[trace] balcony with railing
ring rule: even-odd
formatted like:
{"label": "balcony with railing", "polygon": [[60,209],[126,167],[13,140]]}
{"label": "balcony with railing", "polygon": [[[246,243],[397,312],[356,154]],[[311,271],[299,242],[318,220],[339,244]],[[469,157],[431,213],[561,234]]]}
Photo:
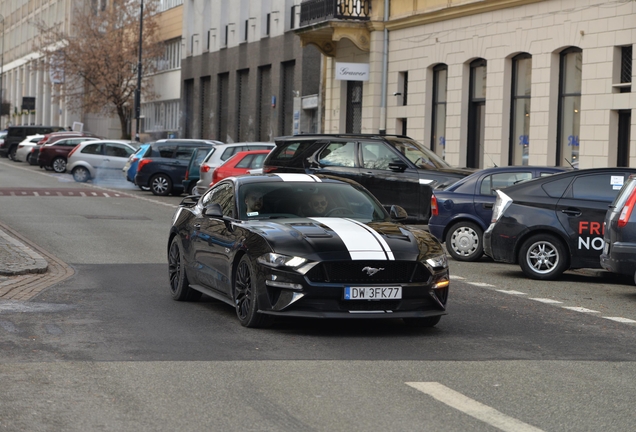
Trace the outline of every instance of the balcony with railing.
{"label": "balcony with railing", "polygon": [[349,20],[368,21],[371,16],[371,4],[372,0],[306,0],[301,3],[301,8],[300,27],[303,27],[335,20]]}

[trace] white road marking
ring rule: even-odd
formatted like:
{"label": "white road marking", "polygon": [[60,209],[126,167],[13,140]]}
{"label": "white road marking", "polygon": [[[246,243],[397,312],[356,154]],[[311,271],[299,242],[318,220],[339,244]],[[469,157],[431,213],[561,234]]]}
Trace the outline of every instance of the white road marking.
{"label": "white road marking", "polygon": [[406,384],[430,396],[447,405],[501,430],[512,432],[540,432],[543,430],[506,415],[495,409],[474,400],[437,382],[407,382]]}
{"label": "white road marking", "polygon": [[467,283],[475,286],[482,287],[495,287],[495,285],[490,284],[482,282],[465,282]]}
{"label": "white road marking", "polygon": [[562,302],[546,298],[530,298],[530,300],[533,300],[548,304],[562,304]]}
{"label": "white road marking", "polygon": [[496,290],[496,291],[507,294],[516,295],[527,295],[527,293],[517,291],[513,290]]}
{"label": "white road marking", "polygon": [[636,320],[620,317],[601,317],[603,318],[611,320],[618,322],[625,323],[636,323]]}
{"label": "white road marking", "polygon": [[588,313],[601,313],[598,311],[592,310],[581,307],[573,307],[563,306],[564,309],[572,310],[574,311]]}

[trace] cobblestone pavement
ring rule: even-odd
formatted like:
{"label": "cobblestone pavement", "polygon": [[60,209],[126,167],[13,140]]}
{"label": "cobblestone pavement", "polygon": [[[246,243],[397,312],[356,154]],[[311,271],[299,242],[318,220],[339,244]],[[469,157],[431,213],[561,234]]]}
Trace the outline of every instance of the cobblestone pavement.
{"label": "cobblestone pavement", "polygon": [[52,255],[33,244],[6,225],[0,223],[0,300],[29,300],[46,288],[71,276],[74,272],[72,268]]}

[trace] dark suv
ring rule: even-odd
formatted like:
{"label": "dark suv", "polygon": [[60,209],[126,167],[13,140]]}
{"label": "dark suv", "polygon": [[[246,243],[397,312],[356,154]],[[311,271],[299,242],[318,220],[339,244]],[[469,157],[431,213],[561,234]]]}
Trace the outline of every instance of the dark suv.
{"label": "dark suv", "polygon": [[212,148],[216,142],[211,140],[175,139],[168,139],[155,142],[150,145],[146,152],[140,159],[137,166],[137,172],[133,182],[140,187],[149,187],[153,194],[164,196],[171,194],[178,195],[184,192],[183,181],[194,150],[200,148]]}
{"label": "dark suv", "polygon": [[610,272],[632,276],[636,283],[636,213],[634,209],[636,205],[636,175],[631,175],[620,190],[618,195],[607,211],[604,224],[604,245],[603,252],[600,257],[600,263],[603,268]]}
{"label": "dark suv", "polygon": [[0,143],[0,155],[5,156],[12,160],[13,160],[19,143],[23,141],[27,136],[39,134],[43,135],[58,131],[64,130],[64,128],[59,126],[28,126],[12,126],[7,129],[7,134],[4,138],[4,142]]}
{"label": "dark suv", "polygon": [[604,248],[603,225],[608,208],[629,176],[636,173],[636,169],[619,167],[575,170],[527,181],[496,191],[497,197],[493,208],[492,223],[484,234],[484,253],[498,262],[519,263],[524,274],[532,279],[553,280],[569,269],[586,268],[600,268],[599,257]]}
{"label": "dark suv", "polygon": [[292,173],[327,174],[354,180],[370,191],[385,206],[397,205],[403,207],[408,213],[408,222],[426,223],[430,216],[431,189],[448,185],[470,174],[475,170],[464,168],[454,168],[420,143],[405,136],[389,136],[341,134],[339,135],[304,135],[276,138],[276,147],[268,156],[264,162],[263,173]]}

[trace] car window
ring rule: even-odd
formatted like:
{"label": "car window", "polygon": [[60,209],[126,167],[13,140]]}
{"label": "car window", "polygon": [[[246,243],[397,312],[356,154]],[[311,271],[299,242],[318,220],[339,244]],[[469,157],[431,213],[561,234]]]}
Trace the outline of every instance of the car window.
{"label": "car window", "polygon": [[397,159],[399,160],[398,156],[385,144],[380,142],[363,142],[361,144],[363,163],[364,168],[372,169],[389,170],[389,164]]}
{"label": "car window", "polygon": [[299,142],[289,142],[291,143],[286,143],[277,147],[274,153],[272,160],[282,160],[291,159],[303,148],[307,145],[309,145],[312,143],[302,143],[303,145]]}
{"label": "car window", "polygon": [[210,150],[202,148],[197,148],[194,157],[192,161],[192,166],[197,167],[201,164],[208,154]]}
{"label": "car window", "polygon": [[332,142],[320,152],[318,160],[321,165],[332,166],[355,167],[355,142]]}
{"label": "car window", "polygon": [[223,215],[234,218],[235,217],[234,208],[234,190],[231,183],[223,182],[212,188],[202,197],[201,204],[205,207],[213,203],[218,203],[221,207],[223,211]]}
{"label": "car window", "polygon": [[258,155],[254,155],[254,157],[251,162],[251,164],[248,168],[254,169],[258,168],[262,168],[263,166],[264,161],[267,156],[267,154],[256,154]]}
{"label": "car window", "polygon": [[636,186],[636,177],[630,176],[621,189],[618,194],[611,206],[612,208],[616,208],[621,209],[624,205],[629,197]]}
{"label": "car window", "polygon": [[389,140],[395,149],[406,157],[420,169],[443,168],[451,167],[446,161],[442,159],[435,153],[418,142],[413,140],[409,140],[400,138],[390,138]]}
{"label": "car window", "polygon": [[568,177],[544,183],[541,188],[551,197],[555,198],[559,198],[562,196],[569,185],[572,179],[569,175]]}
{"label": "car window", "polygon": [[255,155],[251,154],[248,154],[243,157],[241,161],[240,161],[236,164],[236,168],[249,168],[252,161]]}
{"label": "car window", "polygon": [[175,158],[175,159],[180,160],[185,160],[189,161],[191,159],[193,152],[196,149],[192,147],[185,147],[179,146],[176,151]]}
{"label": "car window", "polygon": [[235,154],[246,149],[245,148],[244,146],[236,146],[234,147],[230,147],[224,150],[224,151],[221,156],[221,161],[225,161]]}
{"label": "car window", "polygon": [[132,150],[125,146],[118,144],[113,143],[106,145],[105,153],[107,156],[120,157],[128,157],[132,152]]}
{"label": "car window", "polygon": [[172,158],[174,153],[176,149],[176,145],[159,145],[157,149],[160,155],[160,157],[165,158]]}
{"label": "car window", "polygon": [[533,174],[529,172],[519,172],[517,173],[498,173],[485,177],[482,181],[480,192],[483,195],[495,195],[495,190],[505,188],[521,181],[531,179]]}
{"label": "car window", "polygon": [[620,173],[605,173],[601,174],[589,175],[577,177],[574,181],[572,188],[572,197],[575,199],[612,202],[617,195],[624,182],[624,175]]}
{"label": "car window", "polygon": [[102,155],[102,144],[89,144],[84,147],[81,151],[81,153],[86,154]]}

